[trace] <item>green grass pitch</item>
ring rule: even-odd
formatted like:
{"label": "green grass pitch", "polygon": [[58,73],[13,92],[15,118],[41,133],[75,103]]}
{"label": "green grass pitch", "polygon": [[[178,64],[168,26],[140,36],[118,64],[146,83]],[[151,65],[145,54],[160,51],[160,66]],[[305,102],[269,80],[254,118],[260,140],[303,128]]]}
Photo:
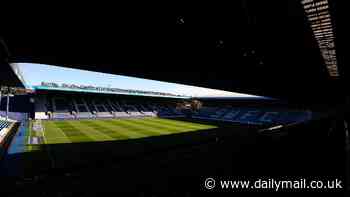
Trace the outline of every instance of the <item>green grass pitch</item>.
{"label": "green grass pitch", "polygon": [[216,126],[206,124],[189,122],[177,120],[157,118],[144,118],[140,119],[131,119],[85,120],[45,121],[42,122],[45,129],[43,133],[33,132],[29,127],[29,136],[34,137],[42,137],[43,143],[48,144],[73,143],[101,141],[111,141],[141,138],[187,132],[203,130],[216,128]]}
{"label": "green grass pitch", "polygon": [[21,169],[26,176],[31,176],[36,173],[43,172],[53,168],[62,169],[79,166],[92,165],[101,161],[109,161],[108,158],[123,158],[127,156],[141,157],[145,154],[149,154],[154,151],[165,150],[177,146],[193,144],[190,139],[204,140],[215,134],[211,129],[218,129],[218,125],[203,121],[187,121],[179,119],[151,118],[136,118],[132,119],[107,119],[65,120],[60,120],[56,121],[46,120],[40,121],[45,131],[37,131],[33,130],[33,124],[35,124],[35,120],[29,122],[25,135],[25,150],[26,154],[22,154],[21,161]]}

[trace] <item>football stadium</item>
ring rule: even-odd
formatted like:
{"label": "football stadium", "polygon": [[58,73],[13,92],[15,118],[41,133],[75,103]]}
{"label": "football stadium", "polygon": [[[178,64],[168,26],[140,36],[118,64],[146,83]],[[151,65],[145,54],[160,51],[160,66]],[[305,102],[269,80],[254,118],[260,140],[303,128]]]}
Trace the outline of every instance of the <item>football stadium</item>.
{"label": "football stadium", "polygon": [[[5,107],[3,128],[10,128],[16,124],[19,130],[13,140],[12,145],[8,149],[8,153],[25,152],[41,152],[43,158],[48,159],[49,165],[41,166],[41,161],[37,165],[48,169],[53,168],[69,169],[80,163],[92,164],[93,161],[82,159],[83,151],[95,160],[94,155],[90,155],[89,149],[77,148],[66,153],[66,149],[52,147],[69,147],[74,144],[95,143],[120,144],[127,144],[131,146],[131,150],[121,149],[132,154],[133,148],[131,144],[135,141],[152,140],[156,148],[158,139],[162,139],[159,149],[185,142],[174,140],[174,143],[163,144],[163,140],[175,137],[185,137],[191,135],[198,136],[198,140],[207,140],[217,134],[216,130],[223,126],[238,127],[245,124],[250,128],[267,128],[282,125],[295,124],[311,120],[313,113],[309,110],[298,110],[292,107],[278,106],[276,99],[235,93],[235,104],[223,106],[219,104],[212,106],[214,101],[205,101],[188,95],[140,90],[77,84],[73,84],[69,76],[76,76],[73,81],[78,81],[87,78],[92,82],[98,83],[102,80],[108,78],[112,83],[117,84],[114,80],[121,80],[121,76],[74,69],[68,69],[50,65],[27,63],[12,63],[10,66],[26,88],[3,88],[3,92],[9,100],[3,99],[2,105]],[[11,112],[10,102],[23,104],[30,110],[26,113]],[[251,105],[259,100],[273,104],[273,107],[258,107]],[[160,86],[166,86],[161,82],[137,79],[144,83],[151,83]],[[70,80],[60,84],[56,82],[44,82],[45,78],[53,80]],[[140,85],[132,78],[126,78],[129,84]],[[31,165],[30,173],[33,173],[33,161],[31,157],[28,161]],[[168,86],[175,89],[182,85],[166,84]],[[198,91],[196,87],[184,86],[192,91]],[[5,137],[12,133],[4,131]],[[61,72],[59,78],[55,79],[56,74]],[[215,94],[215,90],[203,89],[207,91],[211,91]],[[67,158],[72,158],[71,162],[67,162]],[[78,150],[78,155],[74,154],[75,150]],[[203,107],[203,102],[209,104]],[[122,152],[116,151],[117,156]],[[136,152],[141,150],[135,147]],[[93,151],[99,151],[100,147]]]}
{"label": "football stadium", "polygon": [[[64,7],[65,15],[50,9],[26,10],[15,11],[21,19],[13,18],[13,22],[4,22],[0,35],[0,163],[1,191],[13,196],[37,195],[42,196],[94,196],[102,192],[127,193],[139,196],[197,196],[201,194],[228,195],[239,192],[329,192],[333,195],[344,195],[349,189],[349,160],[350,140],[348,128],[350,96],[347,87],[347,59],[342,39],[346,36],[342,16],[342,5],[331,0],[299,0],[266,2],[249,0],[240,0],[231,4],[220,3],[179,6],[166,4],[124,5],[117,3],[118,11],[112,6],[101,6],[101,14],[97,14],[98,8],[94,5],[86,12],[80,9],[82,18],[76,17],[74,5]],[[232,185],[226,189],[222,183],[226,180],[255,182],[248,187]],[[277,180],[292,183],[284,188],[277,188],[273,185],[256,185]],[[306,187],[292,184],[301,180],[305,181]],[[51,23],[40,22],[42,17],[50,19]]]}

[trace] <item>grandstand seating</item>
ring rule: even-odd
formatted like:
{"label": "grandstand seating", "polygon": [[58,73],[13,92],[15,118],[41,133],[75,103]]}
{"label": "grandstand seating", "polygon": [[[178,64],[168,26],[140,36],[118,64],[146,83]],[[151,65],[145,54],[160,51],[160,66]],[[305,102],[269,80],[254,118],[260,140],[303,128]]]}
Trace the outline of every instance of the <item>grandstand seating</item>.
{"label": "grandstand seating", "polygon": [[68,112],[69,110],[69,105],[66,99],[62,97],[62,98],[60,97],[56,97],[52,99],[53,105],[53,110],[56,112]]}
{"label": "grandstand seating", "polygon": [[35,107],[36,111],[41,112],[47,112],[48,110],[47,105],[45,105],[45,99],[44,97],[40,97],[40,96],[36,98],[37,102],[35,102]]}
{"label": "grandstand seating", "polygon": [[[48,98],[40,100],[36,99],[35,102],[35,107],[37,106],[44,105],[46,106],[47,111],[53,112],[54,111],[53,109],[51,99],[52,101],[51,97]],[[36,112],[40,111],[40,109],[36,109],[36,107],[35,110]],[[36,103],[40,103],[38,102],[42,102],[42,104],[36,104]]]}
{"label": "grandstand seating", "polygon": [[194,113],[193,118],[209,119],[223,121],[242,123],[253,124],[257,125],[266,124],[287,124],[295,122],[302,122],[308,120],[310,120],[312,115],[310,111],[304,110],[282,109],[257,108],[242,107],[202,107],[198,112]]}
{"label": "grandstand seating", "polygon": [[106,97],[89,97],[73,96],[69,97],[51,96],[37,96],[41,98],[35,100],[35,111],[41,119],[45,119],[44,115],[39,116],[39,112],[43,112],[46,113],[52,110],[52,116],[47,118],[58,119],[77,119],[100,118],[115,118],[138,117],[146,117],[165,116],[169,117],[174,116],[185,116],[182,112],[169,104],[159,103],[153,103],[141,101],[118,100]]}
{"label": "grandstand seating", "polygon": [[[0,146],[9,134],[8,130],[5,128],[9,128],[13,122],[11,121],[4,120],[0,119]],[[1,157],[1,150],[0,152],[0,159]],[[1,145],[0,147],[1,149]]]}
{"label": "grandstand seating", "polygon": [[234,119],[234,117],[238,115],[240,112],[238,109],[230,109],[232,110],[227,110],[229,111],[222,116],[224,120],[230,120]]}
{"label": "grandstand seating", "polygon": [[2,120],[0,120],[0,130],[1,130],[10,126],[11,124],[11,122]]}
{"label": "grandstand seating", "polygon": [[196,114],[196,116],[203,117],[211,118],[211,115],[214,115],[216,113],[217,109],[216,107],[202,107]]}
{"label": "grandstand seating", "polygon": [[172,114],[171,110],[167,109],[169,108],[165,106],[158,106],[157,112],[159,112],[157,114],[161,116],[167,116],[172,115]]}
{"label": "grandstand seating", "polygon": [[137,116],[141,116],[144,114],[140,113],[140,112],[135,106],[131,105],[124,105],[123,107],[127,113],[131,115],[132,116],[139,117]]}
{"label": "grandstand seating", "polygon": [[[86,105],[85,104],[81,104],[83,105],[79,108],[83,108],[84,113],[81,112],[81,110],[78,114],[78,117],[81,118],[87,118],[91,117],[102,118],[113,118],[114,116],[112,112],[113,112],[113,110],[110,106],[108,107],[105,106],[108,105],[108,103],[106,101],[98,99],[85,99],[86,103]],[[85,105],[86,106],[91,113],[88,112],[87,113]],[[106,105],[105,104],[106,102]]]}
{"label": "grandstand seating", "polygon": [[140,116],[149,116],[153,117],[156,116],[156,113],[151,109],[144,105],[140,104],[134,104],[135,108],[141,113]]}
{"label": "grandstand seating", "polygon": [[110,112],[114,112],[115,110],[111,104],[109,100],[105,100],[105,108]]}
{"label": "grandstand seating", "polygon": [[86,99],[82,100],[79,104],[79,109],[78,107],[79,112],[90,112],[94,114],[98,111],[96,105],[94,105],[93,100],[89,99]]}
{"label": "grandstand seating", "polygon": [[[76,95],[77,96],[65,97],[42,97],[34,101],[41,103],[35,103],[36,111],[39,111],[52,109],[53,111],[51,118],[54,119],[79,119],[102,118],[116,118],[139,117],[153,117],[157,116],[164,117],[181,117],[185,116],[181,110],[176,109],[175,105],[172,105],[168,103],[154,102],[139,100],[116,99],[111,97],[101,97],[97,96],[91,97],[84,97]],[[287,124],[295,122],[302,122],[311,118],[311,112],[304,110],[285,109],[256,107],[234,107],[230,106],[216,107],[205,106],[192,114],[193,118],[207,119],[232,122],[248,124],[262,125],[271,124]]]}
{"label": "grandstand seating", "polygon": [[227,113],[230,109],[226,108],[222,108],[216,111],[215,112],[215,113],[210,116],[213,118],[220,118]]}
{"label": "grandstand seating", "polygon": [[114,108],[114,111],[119,112],[126,112],[124,110],[118,102],[113,102],[109,100],[108,99],[108,103]]}

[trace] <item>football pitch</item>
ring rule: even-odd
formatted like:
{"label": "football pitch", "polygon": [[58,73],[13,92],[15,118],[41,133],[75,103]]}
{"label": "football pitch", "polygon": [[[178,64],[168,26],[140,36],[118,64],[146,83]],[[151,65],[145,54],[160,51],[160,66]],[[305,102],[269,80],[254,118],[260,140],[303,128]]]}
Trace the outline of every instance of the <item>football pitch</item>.
{"label": "football pitch", "polygon": [[21,154],[22,168],[24,174],[30,174],[45,170],[49,168],[65,168],[80,165],[90,165],[100,161],[105,161],[111,158],[120,158],[133,155],[137,158],[144,154],[159,150],[166,150],[167,148],[190,143],[199,134],[204,138],[214,129],[219,126],[204,122],[192,122],[177,119],[155,118],[135,118],[133,119],[97,119],[75,120],[44,120],[39,122],[40,127],[36,127],[38,121],[30,121],[25,136],[25,154]]}
{"label": "football pitch", "polygon": [[216,128],[217,126],[200,123],[189,122],[178,120],[158,118],[140,118],[138,119],[114,119],[86,120],[42,121],[42,125],[44,129],[43,132],[34,131],[30,125],[28,137],[33,139],[36,138],[41,140],[28,140],[28,142],[34,141],[34,144],[50,144],[71,143],[92,142],[109,141],[124,140],[142,138],[187,132],[204,130]]}
{"label": "football pitch", "polygon": [[12,160],[9,161],[9,172],[17,174],[21,176],[32,176],[38,173],[45,173],[50,171],[50,169],[64,170],[83,169],[87,170],[91,168],[92,171],[100,165],[113,166],[122,169],[126,168],[133,163],[160,161],[167,162],[182,155],[187,158],[189,152],[202,144],[216,143],[219,135],[221,137],[226,136],[236,139],[242,139],[238,136],[247,136],[248,132],[239,125],[190,119],[176,118],[177,119],[159,118],[134,118],[132,119],[96,119],[74,120],[44,120],[40,121],[34,120],[27,122],[23,128],[24,134],[23,152],[15,155],[13,161],[16,161],[18,165],[11,165]]}

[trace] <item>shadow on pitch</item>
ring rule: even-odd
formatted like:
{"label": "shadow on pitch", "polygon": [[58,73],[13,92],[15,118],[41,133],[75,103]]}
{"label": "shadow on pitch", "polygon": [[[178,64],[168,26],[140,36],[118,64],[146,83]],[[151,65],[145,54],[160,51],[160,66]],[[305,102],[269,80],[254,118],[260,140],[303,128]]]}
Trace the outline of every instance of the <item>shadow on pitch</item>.
{"label": "shadow on pitch", "polygon": [[329,176],[341,177],[346,173],[341,165],[345,160],[345,152],[342,152],[340,139],[336,136],[329,136],[328,131],[332,125],[328,119],[295,126],[287,129],[286,136],[276,138],[273,133],[269,135],[259,135],[255,129],[241,127],[239,128],[223,126],[198,132],[192,132],[144,138],[115,141],[43,145],[42,149],[47,152],[39,152],[24,153],[10,156],[13,161],[27,160],[25,175],[32,175],[32,182],[37,176],[35,184],[45,188],[57,186],[73,189],[99,190],[110,191],[137,190],[144,191],[151,189],[158,191],[166,191],[179,189],[200,190],[201,180],[205,177],[225,176],[230,177],[275,177],[296,176],[307,177],[314,176],[318,177]]}

